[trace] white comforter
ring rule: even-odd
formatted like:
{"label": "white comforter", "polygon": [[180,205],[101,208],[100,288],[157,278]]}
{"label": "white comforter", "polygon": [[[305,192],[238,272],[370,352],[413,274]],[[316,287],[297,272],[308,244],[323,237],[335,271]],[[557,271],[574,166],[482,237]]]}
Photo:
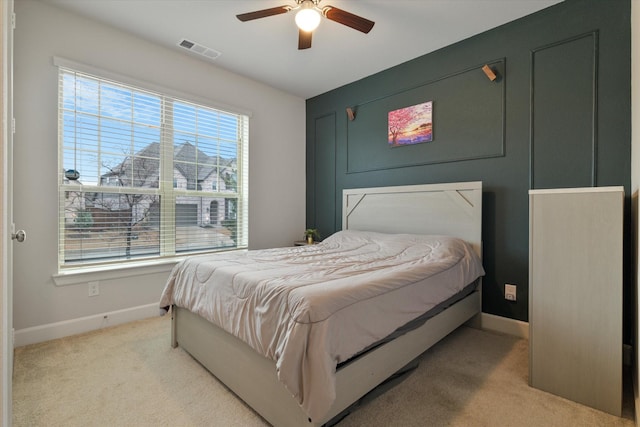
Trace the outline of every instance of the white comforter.
{"label": "white comforter", "polygon": [[173,304],[187,308],[238,337],[260,353],[275,361],[279,379],[294,396],[312,420],[322,420],[335,398],[335,370],[337,365],[458,292],[484,273],[480,260],[470,246],[461,240],[442,236],[390,235],[369,232],[341,231],[317,245],[188,257],[174,268],[162,294],[160,306],[165,307]]}

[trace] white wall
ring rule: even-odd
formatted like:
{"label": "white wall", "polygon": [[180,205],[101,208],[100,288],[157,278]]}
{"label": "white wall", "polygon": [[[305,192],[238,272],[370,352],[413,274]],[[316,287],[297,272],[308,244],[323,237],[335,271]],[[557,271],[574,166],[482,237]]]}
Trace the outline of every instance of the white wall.
{"label": "white wall", "polygon": [[[100,281],[100,296],[88,297],[87,282],[57,287],[51,277],[57,272],[57,68],[51,63],[54,55],[184,93],[252,112],[250,125],[249,220],[249,247],[253,249],[289,245],[300,238],[305,225],[305,100],[229,72],[180,52],[165,48],[35,0],[19,0],[15,5],[17,24],[15,35],[15,88],[14,95],[16,124],[14,162],[15,226],[27,230],[27,242],[15,246],[14,279],[14,325],[17,334],[51,324],[156,303],[168,274],[164,272]],[[53,338],[44,333],[43,338]]]}
{"label": "white wall", "polygon": [[2,168],[0,172],[0,239],[0,288],[0,426],[10,426],[12,418],[12,396],[13,346],[10,338],[12,325],[11,304],[11,295],[9,286],[11,247],[13,243],[9,239],[9,193],[6,186],[9,181],[9,151],[11,136],[6,125],[11,113],[10,103],[9,84],[11,76],[11,45],[12,41],[9,16],[13,9],[13,0],[5,0],[0,5],[0,69],[2,73],[0,80],[0,118],[2,122],[0,129],[0,164]]}

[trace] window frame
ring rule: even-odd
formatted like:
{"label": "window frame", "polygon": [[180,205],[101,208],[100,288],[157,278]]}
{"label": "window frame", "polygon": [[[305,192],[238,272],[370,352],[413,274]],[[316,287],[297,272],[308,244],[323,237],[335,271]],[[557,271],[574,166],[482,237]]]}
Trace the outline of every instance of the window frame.
{"label": "window frame", "polygon": [[[58,170],[62,171],[57,182],[57,189],[59,197],[58,228],[58,273],[53,276],[57,284],[65,284],[72,275],[152,266],[153,271],[162,265],[173,265],[177,260],[189,255],[194,254],[232,250],[246,250],[248,243],[248,153],[250,112],[213,103],[209,100],[168,89],[58,57],[54,57],[53,62],[57,69],[59,93],[63,70],[73,73],[83,74],[109,84],[120,85],[132,89],[148,92],[161,97],[163,121],[161,125],[160,150],[160,164],[158,188],[144,187],[116,187],[70,183],[65,183],[63,162],[64,144],[62,119],[63,109],[60,99],[58,107]],[[70,191],[105,193],[123,192],[154,195],[160,197],[159,254],[136,257],[74,262],[65,262],[64,248],[65,218],[65,195]],[[235,192],[187,190],[174,187],[174,158],[173,131],[165,121],[173,112],[166,104],[175,102],[192,104],[196,106],[238,116],[238,133],[236,167],[236,175],[237,183]],[[220,248],[209,248],[202,250],[188,250],[176,252],[176,200],[180,197],[196,197],[204,199],[212,198],[237,200],[238,219],[235,246]]]}

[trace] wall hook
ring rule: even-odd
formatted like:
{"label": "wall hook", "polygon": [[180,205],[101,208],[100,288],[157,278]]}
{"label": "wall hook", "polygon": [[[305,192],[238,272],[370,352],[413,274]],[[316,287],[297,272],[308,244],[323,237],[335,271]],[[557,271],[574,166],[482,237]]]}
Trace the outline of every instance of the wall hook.
{"label": "wall hook", "polygon": [[483,71],[489,80],[493,82],[494,81],[497,79],[497,75],[496,73],[489,65],[485,64],[482,68]]}
{"label": "wall hook", "polygon": [[351,121],[355,120],[356,113],[355,112],[351,107],[347,107],[346,110],[347,115],[349,120]]}

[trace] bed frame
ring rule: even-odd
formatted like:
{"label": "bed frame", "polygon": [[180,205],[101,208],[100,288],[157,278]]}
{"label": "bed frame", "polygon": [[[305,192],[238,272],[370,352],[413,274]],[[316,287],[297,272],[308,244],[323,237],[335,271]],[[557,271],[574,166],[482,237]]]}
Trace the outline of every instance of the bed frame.
{"label": "bed frame", "polygon": [[[276,376],[275,363],[256,352],[242,341],[197,315],[178,307],[172,308],[172,347],[180,346],[191,355],[267,421],[276,427],[322,426],[451,332],[481,312],[481,286],[476,291],[430,319],[420,327],[370,351],[341,367],[336,371],[336,400],[324,420],[310,420]],[[352,189],[343,190],[343,229],[403,233],[449,235],[459,237],[471,243],[478,254],[481,255],[482,182],[457,183]]]}

